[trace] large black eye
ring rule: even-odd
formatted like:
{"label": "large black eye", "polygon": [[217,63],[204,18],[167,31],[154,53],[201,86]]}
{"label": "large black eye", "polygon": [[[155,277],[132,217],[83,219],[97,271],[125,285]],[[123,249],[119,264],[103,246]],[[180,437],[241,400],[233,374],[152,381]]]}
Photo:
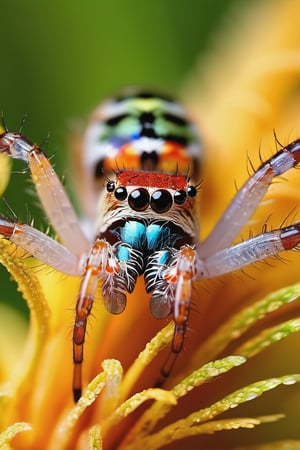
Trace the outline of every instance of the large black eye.
{"label": "large black eye", "polygon": [[113,192],[115,188],[115,182],[111,180],[107,182],[106,186],[106,190],[109,192]]}
{"label": "large black eye", "polygon": [[191,197],[197,196],[196,195],[197,193],[197,189],[193,186],[188,186],[187,191],[188,195]]}
{"label": "large black eye", "polygon": [[127,197],[127,191],[125,187],[119,187],[116,189],[114,194],[116,199],[121,200],[125,200]]}
{"label": "large black eye", "polygon": [[154,211],[158,213],[162,213],[168,211],[171,207],[173,202],[172,197],[169,191],[164,189],[160,189],[162,190],[157,190],[152,194],[150,202],[151,206],[151,207]]}
{"label": "large black eye", "polygon": [[175,203],[180,205],[184,203],[187,197],[187,195],[186,191],[182,190],[179,190],[174,193],[174,201]]}
{"label": "large black eye", "polygon": [[136,211],[143,211],[148,208],[149,204],[149,198],[150,200],[149,192],[144,188],[139,188],[134,190],[129,194],[128,199],[128,203],[131,208]]}

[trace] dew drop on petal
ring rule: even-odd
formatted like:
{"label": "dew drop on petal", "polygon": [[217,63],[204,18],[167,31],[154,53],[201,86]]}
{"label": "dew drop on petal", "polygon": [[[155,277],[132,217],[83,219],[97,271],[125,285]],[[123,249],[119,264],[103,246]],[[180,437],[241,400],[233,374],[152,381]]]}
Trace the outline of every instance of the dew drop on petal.
{"label": "dew drop on petal", "polygon": [[250,401],[256,398],[257,397],[257,393],[256,392],[252,392],[248,394],[245,400],[248,401]]}
{"label": "dew drop on petal", "polygon": [[295,377],[291,376],[290,377],[286,377],[283,381],[283,384],[286,385],[292,385],[296,383],[297,381]]}

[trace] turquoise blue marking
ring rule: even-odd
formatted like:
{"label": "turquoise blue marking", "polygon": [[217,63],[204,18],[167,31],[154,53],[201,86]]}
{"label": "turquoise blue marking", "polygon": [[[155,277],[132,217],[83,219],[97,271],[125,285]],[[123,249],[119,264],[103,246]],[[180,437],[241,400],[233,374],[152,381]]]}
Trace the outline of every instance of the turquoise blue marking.
{"label": "turquoise blue marking", "polygon": [[147,248],[150,250],[155,250],[159,248],[161,243],[163,242],[165,243],[170,241],[170,230],[168,227],[156,224],[151,224],[147,227],[146,232]]}
{"label": "turquoise blue marking", "polygon": [[152,250],[156,248],[157,246],[158,241],[161,239],[162,233],[162,227],[159,225],[155,224],[151,224],[147,227],[146,232],[146,234],[147,246],[149,250]]}
{"label": "turquoise blue marking", "polygon": [[117,249],[117,257],[119,261],[128,261],[130,257],[130,253],[129,249],[125,246],[120,245]]}
{"label": "turquoise blue marking", "polygon": [[170,256],[170,252],[167,250],[166,250],[162,252],[157,261],[158,263],[158,264],[162,265],[167,264],[168,260]]}
{"label": "turquoise blue marking", "polygon": [[138,250],[153,251],[160,250],[162,244],[172,245],[176,239],[176,236],[171,242],[172,236],[169,227],[157,224],[149,224],[148,226],[138,221],[131,220],[123,224],[125,225],[118,230],[119,236],[121,241],[129,245]]}
{"label": "turquoise blue marking", "polygon": [[142,243],[144,242],[146,226],[143,224],[139,222],[135,221],[129,221],[124,224],[124,225],[120,230],[120,236],[122,241],[132,246],[132,247],[137,249],[142,247]]}

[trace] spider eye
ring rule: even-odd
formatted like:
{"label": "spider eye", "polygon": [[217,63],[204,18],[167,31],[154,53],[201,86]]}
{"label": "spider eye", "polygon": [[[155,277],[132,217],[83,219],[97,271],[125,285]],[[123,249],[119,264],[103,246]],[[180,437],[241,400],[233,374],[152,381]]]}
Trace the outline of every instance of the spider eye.
{"label": "spider eye", "polygon": [[197,189],[193,186],[188,186],[187,191],[188,195],[191,197],[197,196],[196,195],[197,193]]}
{"label": "spider eye", "polygon": [[127,197],[127,191],[125,187],[118,187],[115,191],[114,195],[117,200],[125,200]]}
{"label": "spider eye", "polygon": [[153,210],[158,213],[162,213],[168,211],[171,207],[173,202],[172,197],[169,191],[164,189],[160,189],[162,190],[157,190],[152,194],[150,203],[151,205],[152,210]]}
{"label": "spider eye", "polygon": [[184,203],[186,201],[187,195],[186,191],[182,190],[179,190],[174,193],[174,201],[175,203],[180,205]]}
{"label": "spider eye", "polygon": [[111,180],[107,182],[106,186],[106,190],[109,192],[113,192],[115,189],[115,182]]}
{"label": "spider eye", "polygon": [[149,197],[149,193],[146,189],[142,188],[140,188],[133,190],[129,195],[128,199],[128,203],[131,208],[136,211],[144,211],[149,206],[149,202],[150,198]]}

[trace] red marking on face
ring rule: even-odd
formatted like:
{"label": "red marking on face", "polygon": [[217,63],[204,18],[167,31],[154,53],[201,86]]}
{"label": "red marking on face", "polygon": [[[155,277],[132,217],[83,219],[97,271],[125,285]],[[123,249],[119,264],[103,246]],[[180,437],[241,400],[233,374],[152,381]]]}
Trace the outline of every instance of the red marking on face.
{"label": "red marking on face", "polygon": [[186,188],[188,184],[187,176],[179,175],[173,175],[164,173],[160,173],[148,171],[132,170],[121,170],[117,175],[117,184],[125,187],[130,186],[161,188],[177,190]]}

